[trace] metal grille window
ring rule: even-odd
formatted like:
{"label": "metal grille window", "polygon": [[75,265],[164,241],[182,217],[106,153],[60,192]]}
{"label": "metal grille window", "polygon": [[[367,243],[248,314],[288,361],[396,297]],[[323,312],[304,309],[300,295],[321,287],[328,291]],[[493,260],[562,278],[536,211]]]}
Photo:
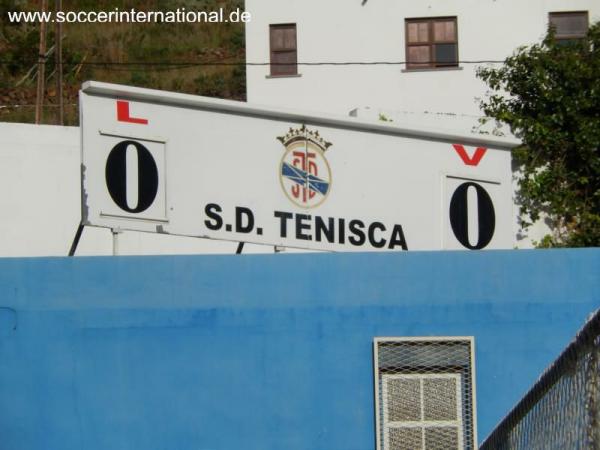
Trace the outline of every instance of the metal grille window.
{"label": "metal grille window", "polygon": [[297,49],[296,24],[278,24],[276,25],[270,25],[270,44],[271,76],[297,75]]}
{"label": "metal grille window", "polygon": [[588,13],[587,11],[581,11],[577,12],[571,12],[549,13],[549,20],[550,26],[555,31],[555,38],[558,43],[563,44],[577,41],[585,37],[587,33],[589,24]]}
{"label": "metal grille window", "polygon": [[377,448],[385,450],[427,450],[474,449],[476,441],[474,407],[473,338],[375,338],[375,357]]}
{"label": "metal grille window", "polygon": [[407,69],[437,68],[458,66],[458,48],[457,17],[445,17],[443,18],[432,18],[406,19],[405,23],[406,35],[406,51]]}

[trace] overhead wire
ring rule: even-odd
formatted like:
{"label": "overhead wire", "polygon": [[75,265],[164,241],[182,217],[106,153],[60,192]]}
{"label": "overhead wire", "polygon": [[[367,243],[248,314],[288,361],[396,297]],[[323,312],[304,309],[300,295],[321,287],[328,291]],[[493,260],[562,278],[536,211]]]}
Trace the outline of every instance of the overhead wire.
{"label": "overhead wire", "polygon": [[[236,61],[232,62],[222,61],[132,61],[128,62],[106,61],[62,61],[63,65],[104,66],[168,66],[172,68],[183,68],[201,66],[273,66],[282,65],[286,66],[290,65],[303,66],[360,66],[405,65],[410,64],[410,62],[404,61],[368,61],[364,62],[356,61],[330,61],[286,63],[256,62],[250,62]],[[455,62],[457,64],[498,64],[505,62],[502,60],[460,60]],[[14,64],[18,62],[35,64],[36,60],[0,60],[0,65],[7,65]],[[428,64],[431,62],[421,61],[417,64]]]}

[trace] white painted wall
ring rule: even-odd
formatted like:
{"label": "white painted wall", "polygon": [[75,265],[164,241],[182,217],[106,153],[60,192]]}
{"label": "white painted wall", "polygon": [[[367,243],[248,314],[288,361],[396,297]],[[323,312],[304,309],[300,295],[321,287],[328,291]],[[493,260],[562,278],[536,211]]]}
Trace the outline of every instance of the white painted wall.
{"label": "white painted wall", "polygon": [[[297,23],[298,62],[334,62],[405,61],[405,18],[457,16],[458,27],[459,59],[464,61],[503,60],[519,46],[539,41],[546,32],[549,12],[588,10],[591,23],[600,20],[600,0],[429,0],[423,1],[369,0],[246,0],[246,9],[252,13],[252,21],[246,25],[246,53],[248,63],[269,62],[269,24]],[[269,66],[249,66],[247,70],[248,102],[252,103],[344,114],[359,107],[359,117],[377,116],[380,111],[399,122],[449,127],[462,132],[472,130],[481,114],[476,100],[485,94],[485,85],[475,77],[476,64],[461,63],[460,70],[436,70],[424,72],[405,72],[403,66],[299,66],[300,77],[269,78]]]}
{"label": "white painted wall", "polygon": [[[0,223],[0,257],[27,256],[67,256],[81,217],[80,184],[80,131],[78,127],[65,127],[23,124],[0,123],[0,209],[2,216]],[[229,242],[126,231],[118,235],[119,254],[181,254],[204,253],[235,253],[238,244]],[[85,227],[76,255],[111,255],[113,251],[113,241],[111,231],[103,228]],[[273,252],[273,247],[245,244],[244,253]]]}

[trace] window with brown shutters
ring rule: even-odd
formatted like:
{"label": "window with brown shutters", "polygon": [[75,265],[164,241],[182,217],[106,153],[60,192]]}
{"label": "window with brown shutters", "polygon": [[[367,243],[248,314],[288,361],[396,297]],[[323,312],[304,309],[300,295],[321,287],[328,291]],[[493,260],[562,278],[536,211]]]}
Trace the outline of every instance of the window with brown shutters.
{"label": "window with brown shutters", "polygon": [[440,18],[430,18],[406,19],[405,23],[406,27],[406,51],[407,69],[437,68],[458,66],[458,52],[457,21],[457,17],[444,17]]}
{"label": "window with brown shutters", "polygon": [[276,25],[270,25],[270,60],[271,76],[297,75],[297,51],[296,24],[278,24]]}
{"label": "window with brown shutters", "polygon": [[588,11],[580,11],[576,12],[565,12],[549,13],[549,24],[555,34],[555,38],[558,43],[563,44],[571,42],[575,42],[585,37],[587,33],[589,24]]}

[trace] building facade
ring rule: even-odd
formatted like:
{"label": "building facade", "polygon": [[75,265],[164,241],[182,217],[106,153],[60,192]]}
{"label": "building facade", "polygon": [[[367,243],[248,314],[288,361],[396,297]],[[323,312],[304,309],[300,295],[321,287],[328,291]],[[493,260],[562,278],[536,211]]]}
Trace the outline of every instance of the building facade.
{"label": "building facade", "polygon": [[550,23],[555,27],[557,38],[576,38],[584,34],[590,24],[600,20],[600,3],[595,0],[481,0],[400,2],[395,0],[335,0],[324,2],[316,0],[246,0],[246,7],[252,14],[253,19],[246,27],[247,62],[251,64],[269,62],[273,65],[249,65],[247,69],[248,102],[343,114],[353,113],[360,116],[406,123],[426,124],[469,132],[481,130],[479,102],[486,94],[486,85],[475,76],[477,67],[500,63],[520,46],[536,43],[543,38]]}

